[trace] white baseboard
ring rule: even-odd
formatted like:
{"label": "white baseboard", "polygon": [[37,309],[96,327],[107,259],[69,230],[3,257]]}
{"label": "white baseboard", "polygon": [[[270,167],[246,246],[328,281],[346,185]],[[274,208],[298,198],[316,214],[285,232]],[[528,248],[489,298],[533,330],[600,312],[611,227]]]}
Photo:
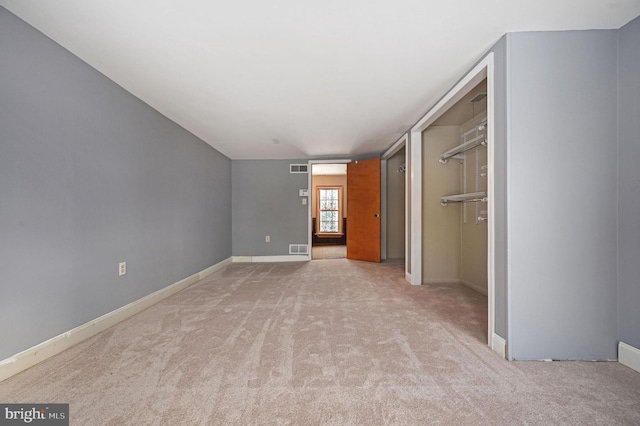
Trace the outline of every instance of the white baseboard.
{"label": "white baseboard", "polygon": [[230,257],[226,259],[202,271],[201,271],[197,274],[198,276],[198,280],[202,280],[203,279],[209,275],[219,270],[232,263],[232,258]]}
{"label": "white baseboard", "polygon": [[0,361],[0,382],[45,360],[91,337],[132,316],[204,278],[214,272],[230,264],[233,259],[229,258],[206,269],[115,310],[41,343],[4,360]]}
{"label": "white baseboard", "polygon": [[618,362],[640,373],[640,349],[634,347],[623,342],[619,342],[618,349]]}
{"label": "white baseboard", "polygon": [[505,339],[494,333],[493,333],[491,341],[491,349],[500,355],[502,358],[506,359],[506,343]]}
{"label": "white baseboard", "polygon": [[426,285],[437,284],[458,284],[461,282],[457,279],[442,279],[440,280],[426,280],[421,284],[428,284]]}
{"label": "white baseboard", "polygon": [[250,263],[273,262],[295,262],[310,261],[310,255],[279,255],[275,256],[233,256],[233,263]]}
{"label": "white baseboard", "polygon": [[486,296],[488,295],[488,292],[486,288],[483,288],[473,283],[464,280],[460,280],[460,283],[482,294]]}

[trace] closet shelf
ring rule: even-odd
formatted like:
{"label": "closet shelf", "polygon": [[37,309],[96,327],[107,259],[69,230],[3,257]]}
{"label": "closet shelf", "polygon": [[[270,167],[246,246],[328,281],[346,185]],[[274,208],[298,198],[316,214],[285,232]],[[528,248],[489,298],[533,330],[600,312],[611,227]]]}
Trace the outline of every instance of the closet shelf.
{"label": "closet shelf", "polygon": [[449,203],[479,202],[487,202],[487,197],[486,192],[477,192],[473,193],[469,193],[445,196],[441,197],[441,205],[445,206]]}
{"label": "closet shelf", "polygon": [[445,164],[449,158],[457,157],[458,155],[482,145],[483,146],[487,146],[486,136],[483,134],[475,137],[466,142],[451,149],[441,154],[439,161],[440,163]]}

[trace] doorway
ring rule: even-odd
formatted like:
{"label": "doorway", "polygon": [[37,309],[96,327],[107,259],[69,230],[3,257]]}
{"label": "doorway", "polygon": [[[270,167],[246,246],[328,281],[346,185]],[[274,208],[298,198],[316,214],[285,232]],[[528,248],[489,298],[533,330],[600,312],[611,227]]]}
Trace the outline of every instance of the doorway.
{"label": "doorway", "polygon": [[310,184],[310,193],[311,203],[310,207],[311,219],[311,260],[337,259],[346,258],[347,254],[346,240],[348,231],[347,218],[348,207],[347,202],[347,163],[311,163]]}

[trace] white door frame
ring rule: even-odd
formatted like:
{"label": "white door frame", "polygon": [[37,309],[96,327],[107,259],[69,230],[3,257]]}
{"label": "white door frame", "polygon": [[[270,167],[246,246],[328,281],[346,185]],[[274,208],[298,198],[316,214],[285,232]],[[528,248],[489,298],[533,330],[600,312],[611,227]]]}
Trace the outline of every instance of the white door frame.
{"label": "white door frame", "polygon": [[412,285],[422,285],[422,132],[485,78],[487,79],[487,161],[488,231],[488,345],[494,349],[495,320],[495,191],[494,170],[495,156],[494,135],[495,123],[494,100],[494,55],[491,51],[468,73],[433,107],[411,128],[407,152],[408,158],[407,164],[409,173],[410,203],[409,213],[410,231],[406,236],[410,256],[406,259],[407,265],[408,279]]}
{"label": "white door frame", "polygon": [[309,193],[308,204],[308,236],[309,258],[311,260],[313,260],[312,253],[312,236],[313,232],[312,227],[312,218],[313,210],[312,212],[313,198],[313,191],[312,180],[313,164],[346,164],[351,162],[351,159],[335,159],[331,160],[308,160],[308,189]]}

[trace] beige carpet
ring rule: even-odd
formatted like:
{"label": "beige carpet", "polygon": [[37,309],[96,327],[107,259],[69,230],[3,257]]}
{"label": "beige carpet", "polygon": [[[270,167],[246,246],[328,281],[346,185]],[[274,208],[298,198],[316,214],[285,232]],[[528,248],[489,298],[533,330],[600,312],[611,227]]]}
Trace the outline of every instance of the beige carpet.
{"label": "beige carpet", "polygon": [[232,264],[203,281],[55,357],[0,384],[0,402],[69,402],[72,425],[281,425],[418,425],[433,424],[476,425],[640,424],[640,374],[614,362],[506,362],[486,346],[486,298],[466,288],[452,285],[412,287],[404,281],[402,263],[371,264],[343,259],[293,264]]}
{"label": "beige carpet", "polygon": [[346,245],[320,245],[318,246],[312,246],[312,260],[339,259],[346,258]]}

